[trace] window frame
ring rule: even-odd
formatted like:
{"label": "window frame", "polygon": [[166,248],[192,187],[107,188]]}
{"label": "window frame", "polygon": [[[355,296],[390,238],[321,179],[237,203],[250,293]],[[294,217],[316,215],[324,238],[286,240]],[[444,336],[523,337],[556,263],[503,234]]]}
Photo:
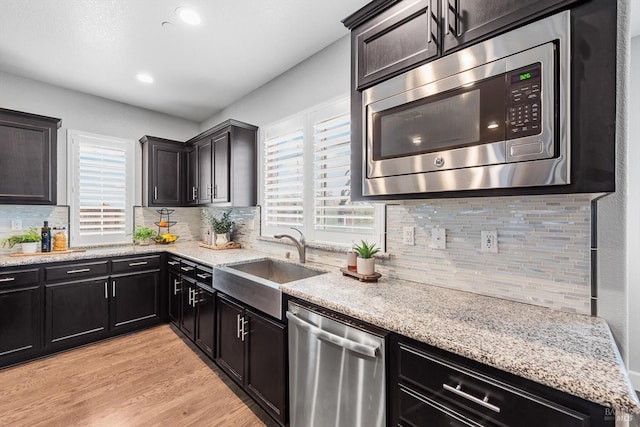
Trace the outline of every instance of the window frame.
{"label": "window frame", "polygon": [[[133,212],[135,197],[136,168],[135,141],[133,140],[69,129],[67,133],[67,200],[69,207],[70,222],[69,231],[69,237],[70,245],[77,246],[104,246],[131,243],[130,233],[133,228],[134,217]],[[81,236],[80,231],[80,215],[77,196],[77,192],[79,184],[79,167],[77,160],[82,139],[88,140],[90,145],[111,148],[115,147],[122,148],[125,154],[125,230],[124,234]]]}
{"label": "window frame", "polygon": [[[315,173],[314,124],[342,115],[350,114],[350,102],[348,96],[342,96],[302,111],[296,114],[260,127],[259,136],[258,165],[258,184],[259,192],[258,199],[260,207],[265,207],[265,140],[292,133],[298,128],[302,130],[304,143],[303,160],[304,180],[303,201],[303,225],[299,230],[303,232],[307,242],[340,248],[351,247],[363,239],[374,243],[384,251],[385,247],[385,204],[377,202],[368,202],[374,206],[374,229],[372,234],[358,233],[347,233],[315,229],[315,196],[314,177]],[[260,235],[267,238],[282,233],[291,234],[292,230],[287,227],[275,227],[266,225],[265,216],[265,210],[261,209],[260,217],[261,225]]]}

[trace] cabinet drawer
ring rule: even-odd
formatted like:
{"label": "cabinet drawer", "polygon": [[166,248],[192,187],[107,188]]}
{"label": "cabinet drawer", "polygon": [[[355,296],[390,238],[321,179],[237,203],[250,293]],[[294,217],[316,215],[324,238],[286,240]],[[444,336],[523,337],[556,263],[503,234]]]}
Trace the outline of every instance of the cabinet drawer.
{"label": "cabinet drawer", "polygon": [[169,256],[168,259],[167,263],[170,270],[176,271],[180,272],[180,265],[181,259],[177,257],[173,256]]}
{"label": "cabinet drawer", "polygon": [[[517,388],[479,372],[400,343],[399,381],[419,386],[420,391],[426,399],[431,400],[467,417],[487,423],[491,422],[500,425],[516,425],[524,427],[531,426],[550,425],[568,427],[589,426],[588,416]],[[527,413],[535,416],[527,417]]]}
{"label": "cabinet drawer", "polygon": [[101,275],[106,275],[108,272],[108,260],[93,262],[68,264],[52,267],[46,267],[45,272],[46,280],[49,281],[71,279]]}
{"label": "cabinet drawer", "polygon": [[6,270],[0,272],[0,286],[6,286],[23,285],[35,283],[39,282],[40,278],[40,270],[38,267],[37,269],[19,270]]}
{"label": "cabinet drawer", "polygon": [[195,276],[197,281],[202,283],[208,286],[208,287],[212,287],[212,279],[213,275],[212,270],[211,268],[199,265],[196,268]]}
{"label": "cabinet drawer", "polygon": [[398,394],[400,410],[400,417],[399,426],[424,426],[428,425],[441,426],[463,427],[472,426],[494,426],[496,425],[488,421],[484,421],[476,422],[427,397],[416,391],[410,388],[398,385]]}
{"label": "cabinet drawer", "polygon": [[182,275],[186,277],[195,278],[196,270],[197,265],[194,263],[189,261],[183,260],[181,260],[180,269],[181,276]]}
{"label": "cabinet drawer", "polygon": [[154,256],[135,257],[117,260],[112,261],[112,272],[116,273],[147,270],[154,269],[159,269],[160,265],[160,255],[152,255]]}

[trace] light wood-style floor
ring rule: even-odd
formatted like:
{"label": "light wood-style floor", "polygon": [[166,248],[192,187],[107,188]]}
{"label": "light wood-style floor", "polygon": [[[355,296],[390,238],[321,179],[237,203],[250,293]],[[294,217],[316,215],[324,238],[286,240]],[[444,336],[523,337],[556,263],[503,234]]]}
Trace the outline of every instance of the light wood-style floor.
{"label": "light wood-style floor", "polygon": [[148,330],[98,343],[0,371],[0,426],[93,426],[97,427],[166,426],[271,426],[277,425],[211,362],[193,352],[188,343],[176,335],[170,326],[162,325]]}

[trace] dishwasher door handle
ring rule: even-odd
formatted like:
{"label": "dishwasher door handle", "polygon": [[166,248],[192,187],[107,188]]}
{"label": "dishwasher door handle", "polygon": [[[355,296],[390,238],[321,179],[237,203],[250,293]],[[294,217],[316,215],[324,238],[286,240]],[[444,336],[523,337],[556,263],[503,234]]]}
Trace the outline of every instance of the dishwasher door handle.
{"label": "dishwasher door handle", "polygon": [[328,332],[299,318],[287,310],[286,315],[287,319],[299,327],[316,336],[320,339],[337,345],[354,352],[371,357],[375,357],[379,347],[377,346],[372,346],[355,342]]}

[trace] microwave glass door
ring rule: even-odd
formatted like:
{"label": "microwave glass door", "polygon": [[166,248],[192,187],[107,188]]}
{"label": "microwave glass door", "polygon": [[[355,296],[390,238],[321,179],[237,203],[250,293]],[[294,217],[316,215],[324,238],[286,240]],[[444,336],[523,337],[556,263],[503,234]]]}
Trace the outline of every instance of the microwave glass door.
{"label": "microwave glass door", "polygon": [[373,114],[373,160],[388,159],[449,150],[505,140],[505,81],[504,74],[480,81],[447,92],[427,97]]}

